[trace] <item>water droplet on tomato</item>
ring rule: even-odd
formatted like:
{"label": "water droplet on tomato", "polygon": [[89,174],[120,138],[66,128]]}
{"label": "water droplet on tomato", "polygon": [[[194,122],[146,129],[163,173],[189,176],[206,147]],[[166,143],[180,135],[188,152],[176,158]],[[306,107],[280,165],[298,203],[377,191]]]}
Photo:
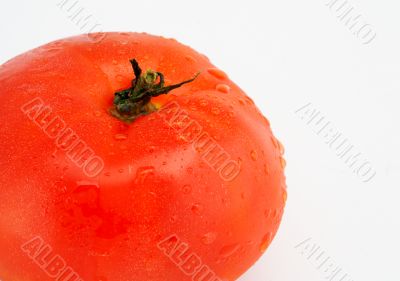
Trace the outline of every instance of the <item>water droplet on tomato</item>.
{"label": "water droplet on tomato", "polygon": [[220,79],[224,80],[222,79],[227,79],[228,77],[226,73],[219,69],[215,68],[211,68],[209,69],[208,70],[208,71],[210,74],[216,78]]}
{"label": "water droplet on tomato", "polygon": [[272,233],[270,232],[268,232],[262,239],[259,249],[261,253],[264,253],[270,244],[272,240]]}
{"label": "water droplet on tomato", "polygon": [[182,187],[182,191],[184,194],[188,194],[191,193],[192,189],[193,188],[189,185],[185,185]]}
{"label": "water droplet on tomato", "polygon": [[125,134],[116,134],[114,137],[115,139],[119,141],[125,140],[129,137]]}
{"label": "water droplet on tomato", "polygon": [[234,244],[228,245],[223,247],[220,251],[220,253],[219,253],[221,257],[226,258],[231,256],[237,252],[241,246],[237,243]]}
{"label": "water droplet on tomato", "polygon": [[204,206],[200,204],[196,203],[197,204],[192,205],[191,209],[193,213],[197,214],[198,215],[202,214],[202,213],[204,210]]}
{"label": "water droplet on tomato", "polygon": [[146,180],[149,177],[154,175],[155,169],[153,166],[145,166],[137,169],[135,181],[136,184],[143,184]]}
{"label": "water droplet on tomato", "polygon": [[211,232],[207,233],[201,237],[201,240],[203,244],[208,245],[212,244],[216,239],[217,235],[215,232]]}
{"label": "water droplet on tomato", "polygon": [[271,174],[270,173],[269,166],[266,164],[264,164],[264,173],[267,175]]}
{"label": "water droplet on tomato", "polygon": [[117,65],[118,63],[118,61],[114,59],[113,61],[112,59],[112,64]]}
{"label": "water droplet on tomato", "polygon": [[125,78],[121,75],[117,75],[116,78],[116,79],[118,82],[122,82],[124,79]]}
{"label": "water droplet on tomato", "polygon": [[276,139],[277,144],[279,151],[281,155],[284,155],[285,150],[284,147],[280,141]]}
{"label": "water droplet on tomato", "polygon": [[264,116],[262,116],[267,126],[270,127],[270,121]]}
{"label": "water droplet on tomato", "polygon": [[254,103],[254,102],[251,98],[246,96],[245,98],[246,102],[250,105],[253,105]]}
{"label": "water droplet on tomato", "polygon": [[197,62],[195,58],[189,55],[186,55],[185,58],[187,61],[195,63]]}
{"label": "water droplet on tomato", "polygon": [[286,160],[282,157],[280,157],[280,162],[282,169],[285,169],[286,165]]}
{"label": "water droplet on tomato", "polygon": [[275,219],[277,218],[279,214],[279,210],[275,208],[272,212],[272,218]]}
{"label": "water droplet on tomato", "polygon": [[253,149],[250,153],[252,160],[255,161],[258,159],[258,153],[254,150]]}
{"label": "water droplet on tomato", "polygon": [[273,136],[271,136],[271,139],[270,137],[272,143],[275,148],[279,148],[278,147],[277,139]]}
{"label": "water droplet on tomato", "polygon": [[286,189],[283,189],[283,195],[282,193],[284,203],[286,203],[287,199],[287,193]]}
{"label": "water droplet on tomato", "polygon": [[227,114],[231,117],[235,117],[235,112],[233,111],[231,111]]}
{"label": "water droplet on tomato", "polygon": [[264,211],[264,215],[268,220],[270,218],[271,214],[271,209],[267,209]]}
{"label": "water droplet on tomato", "polygon": [[215,115],[219,115],[220,114],[220,110],[216,107],[213,107],[211,110],[211,112]]}
{"label": "water droplet on tomato", "polygon": [[230,91],[230,87],[228,85],[224,84],[219,84],[216,86],[216,90],[222,93],[229,93]]}
{"label": "water droplet on tomato", "polygon": [[200,105],[204,107],[208,105],[208,104],[207,100],[201,100],[200,103]]}
{"label": "water droplet on tomato", "polygon": [[240,99],[239,102],[240,105],[244,106],[245,104],[245,102],[244,101]]}

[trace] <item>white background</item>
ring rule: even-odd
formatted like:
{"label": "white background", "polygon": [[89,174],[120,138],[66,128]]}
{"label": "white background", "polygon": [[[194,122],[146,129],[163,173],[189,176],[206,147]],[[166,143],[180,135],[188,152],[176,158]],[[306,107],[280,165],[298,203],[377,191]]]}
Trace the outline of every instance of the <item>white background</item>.
{"label": "white background", "polygon": [[[289,196],[283,222],[276,238],[263,258],[242,277],[239,281],[324,281],[327,274],[317,267],[315,261],[306,257],[296,245],[309,238],[349,276],[342,281],[400,281],[399,264],[400,241],[399,205],[400,135],[399,130],[400,102],[400,2],[396,0],[349,0],[356,14],[362,14],[362,20],[371,25],[378,36],[369,44],[365,45],[360,38],[353,34],[326,4],[330,0],[238,1],[182,1],[172,0],[110,1],[78,0],[78,5],[107,31],[143,31],[175,38],[207,55],[213,63],[228,73],[231,79],[242,87],[270,120],[275,134],[286,146],[287,178]],[[0,16],[0,63],[32,48],[60,38],[85,32],[68,17],[70,13],[56,6],[59,0],[24,1],[1,1]],[[324,141],[295,111],[308,103],[320,111],[354,146],[371,164],[378,174],[369,182],[364,184]]]}

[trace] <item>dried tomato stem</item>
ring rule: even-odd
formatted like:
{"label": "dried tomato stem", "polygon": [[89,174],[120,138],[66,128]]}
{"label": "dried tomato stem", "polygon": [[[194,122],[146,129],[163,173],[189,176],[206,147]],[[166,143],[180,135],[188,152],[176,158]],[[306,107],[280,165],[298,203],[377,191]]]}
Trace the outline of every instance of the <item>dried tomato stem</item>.
{"label": "dried tomato stem", "polygon": [[164,94],[167,94],[171,91],[182,86],[183,85],[194,81],[200,73],[197,73],[193,78],[174,85],[165,86],[164,75],[161,73],[148,69],[142,76],[142,71],[136,59],[131,59],[130,62],[132,66],[135,77],[132,81],[132,86],[129,88],[115,93],[114,102],[113,101],[114,106],[110,111],[113,116],[125,122],[130,123],[135,120],[138,116],[150,113],[156,111],[156,107],[151,102],[151,98]]}

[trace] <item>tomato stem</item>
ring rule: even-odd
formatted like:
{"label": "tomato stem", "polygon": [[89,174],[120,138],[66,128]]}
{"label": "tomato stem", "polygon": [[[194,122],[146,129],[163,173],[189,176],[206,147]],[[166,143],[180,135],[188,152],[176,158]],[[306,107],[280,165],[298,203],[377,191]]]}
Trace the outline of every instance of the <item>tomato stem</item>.
{"label": "tomato stem", "polygon": [[182,86],[183,85],[194,81],[200,73],[197,73],[193,78],[174,85],[165,86],[164,76],[161,72],[157,72],[150,69],[148,70],[142,75],[142,71],[136,59],[131,59],[130,62],[132,66],[135,77],[132,81],[132,86],[129,88],[115,93],[114,102],[113,101],[114,106],[110,111],[113,116],[125,122],[130,123],[135,120],[138,116],[148,114],[156,111],[156,107],[151,102],[151,98],[164,94],[168,94],[171,91]]}

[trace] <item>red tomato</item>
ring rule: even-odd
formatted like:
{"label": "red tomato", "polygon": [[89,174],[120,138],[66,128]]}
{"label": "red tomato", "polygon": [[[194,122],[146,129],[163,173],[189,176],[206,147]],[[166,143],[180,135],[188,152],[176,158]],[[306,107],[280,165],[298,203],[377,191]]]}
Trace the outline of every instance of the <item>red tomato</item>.
{"label": "red tomato", "polygon": [[[134,281],[235,280],[251,266],[267,248],[276,233],[286,200],[283,148],[273,135],[268,122],[249,97],[222,72],[213,66],[206,57],[172,39],[134,33],[107,33],[99,43],[84,35],[54,42],[30,51],[7,62],[0,69],[0,199],[0,278],[5,281],[105,281]],[[183,85],[166,93],[165,87],[183,81]],[[131,64],[130,59],[136,59],[136,80]],[[138,68],[155,70],[140,73]]]}

